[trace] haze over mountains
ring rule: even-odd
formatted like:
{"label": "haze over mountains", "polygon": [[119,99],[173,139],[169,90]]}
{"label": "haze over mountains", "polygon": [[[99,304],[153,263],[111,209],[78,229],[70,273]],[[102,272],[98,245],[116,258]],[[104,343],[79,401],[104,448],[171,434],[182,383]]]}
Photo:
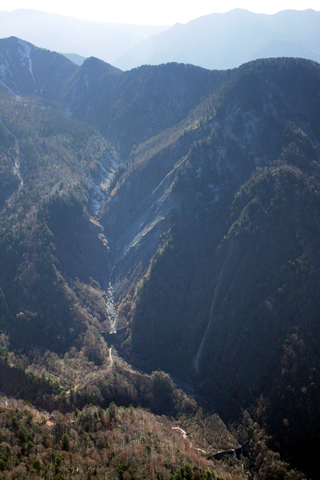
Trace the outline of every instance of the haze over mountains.
{"label": "haze over mountains", "polygon": [[257,14],[245,10],[237,9],[224,14],[215,13],[194,20],[184,25],[178,24],[156,36],[154,36],[131,48],[115,65],[124,69],[132,68],[144,64],[158,64],[173,61],[192,64],[211,69],[224,69],[237,67],[243,63],[260,58],[279,57],[299,57],[320,61],[320,13],[312,10],[299,11],[287,10],[273,15]]}
{"label": "haze over mountains", "polygon": [[[143,403],[157,413],[195,414],[194,400],[177,393],[166,374],[158,372],[146,377],[121,361],[114,366],[110,346],[113,341],[131,363],[147,373],[160,369],[173,375],[187,389],[228,420],[238,419],[243,408],[252,408],[256,418],[274,438],[272,445],[309,476],[317,479],[320,411],[320,326],[319,321],[320,261],[319,248],[320,226],[320,64],[299,58],[272,58],[256,60],[230,70],[210,70],[189,64],[169,63],[155,66],[145,65],[126,72],[91,56],[79,67],[60,54],[40,48],[15,37],[0,40],[0,282],[1,374],[15,366],[14,385],[21,383],[27,393],[25,374],[32,373],[31,382],[35,400],[67,410],[90,403],[106,405],[116,396],[124,405]],[[277,456],[270,457],[260,430],[246,415],[241,436],[251,440],[250,468],[255,469],[256,478],[302,478],[297,474],[288,473]],[[98,446],[92,419],[105,415],[96,411],[85,427]],[[157,447],[141,450],[151,458]],[[63,428],[57,429],[56,442],[61,442]],[[49,376],[59,380],[57,387],[45,379]],[[10,421],[10,428],[17,426],[17,419]]]}
{"label": "haze over mountains", "polygon": [[36,46],[67,54],[77,54],[84,58],[94,56],[112,64],[116,63],[118,58],[125,54],[128,49],[150,36],[161,32],[169,27],[136,25],[112,24],[89,21],[31,10],[18,9],[12,12],[0,11],[0,24],[1,38],[14,36],[30,42]]}
{"label": "haze over mountains", "polygon": [[288,10],[271,15],[257,14],[245,10],[237,9],[224,14],[216,13],[198,18],[185,24],[179,24],[169,27],[110,24],[87,21],[29,10],[18,10],[11,12],[0,12],[0,29],[2,37],[16,36],[37,46],[63,53],[79,55],[85,57],[95,56],[123,70],[127,70],[145,64],[154,65],[169,62],[189,63],[211,69],[224,69],[237,67],[243,63],[259,58],[280,57],[297,57],[320,61],[320,12],[309,10],[302,11]]}

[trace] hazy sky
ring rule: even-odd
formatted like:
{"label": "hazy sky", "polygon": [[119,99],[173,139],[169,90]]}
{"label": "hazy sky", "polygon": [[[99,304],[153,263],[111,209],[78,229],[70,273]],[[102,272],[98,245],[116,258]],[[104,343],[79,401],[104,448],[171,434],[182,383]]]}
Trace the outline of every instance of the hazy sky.
{"label": "hazy sky", "polygon": [[302,10],[310,8],[320,11],[320,0],[279,0],[275,3],[268,0],[198,0],[190,2],[186,0],[161,0],[156,3],[149,0],[37,0],[0,0],[0,10],[12,11],[19,8],[32,9],[92,20],[114,23],[127,23],[157,25],[155,24],[172,25],[177,22],[184,23],[201,16],[217,12],[225,12],[235,8],[243,8],[258,13],[275,13],[280,10],[291,9]]}

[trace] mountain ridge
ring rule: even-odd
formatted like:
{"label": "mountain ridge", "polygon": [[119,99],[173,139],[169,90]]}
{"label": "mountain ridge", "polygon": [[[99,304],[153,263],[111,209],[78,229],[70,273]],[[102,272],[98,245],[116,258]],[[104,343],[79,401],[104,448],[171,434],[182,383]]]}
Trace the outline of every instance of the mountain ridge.
{"label": "mountain ridge", "polygon": [[[197,18],[185,24],[178,23],[169,27],[152,27],[133,25],[110,24],[80,20],[42,12],[23,10],[23,21],[17,17],[19,12],[0,12],[0,26],[2,13],[3,20],[1,30],[4,36],[16,36],[39,46],[64,53],[69,52],[86,57],[97,57],[123,70],[127,70],[146,64],[155,65],[168,62],[189,63],[211,69],[222,69],[235,68],[243,63],[263,57],[299,57],[319,61],[319,12],[311,9],[301,11],[293,10],[285,10],[272,15],[258,14],[242,9],[235,9],[223,14],[214,13]],[[84,30],[88,35],[81,35]]]}
{"label": "mountain ridge", "polygon": [[[126,53],[124,57],[115,64],[121,68],[132,68],[143,63],[156,64],[173,61],[189,63],[211,69],[225,69],[238,67],[243,63],[260,58],[269,42],[269,48],[268,57],[296,56],[320,61],[319,52],[315,49],[319,42],[318,27],[320,13],[310,9],[300,12],[293,10],[287,10],[271,15],[253,13],[247,10],[236,9],[223,14],[216,13],[204,16],[191,21],[184,25],[179,24],[166,31],[148,39],[142,44],[134,47]],[[288,55],[285,49],[280,49],[282,40],[286,41],[291,50]]]}

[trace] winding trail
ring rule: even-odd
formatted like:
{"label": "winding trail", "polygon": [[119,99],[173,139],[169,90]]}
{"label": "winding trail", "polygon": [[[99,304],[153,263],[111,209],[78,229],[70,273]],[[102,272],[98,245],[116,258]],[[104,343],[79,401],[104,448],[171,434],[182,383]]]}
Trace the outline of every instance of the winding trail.
{"label": "winding trail", "polygon": [[199,448],[189,439],[188,434],[187,432],[182,429],[183,428],[176,426],[178,427],[171,427],[172,429],[173,430],[180,433],[185,440],[189,443],[190,447],[191,447],[200,452],[204,454],[206,454],[208,453],[204,450]]}

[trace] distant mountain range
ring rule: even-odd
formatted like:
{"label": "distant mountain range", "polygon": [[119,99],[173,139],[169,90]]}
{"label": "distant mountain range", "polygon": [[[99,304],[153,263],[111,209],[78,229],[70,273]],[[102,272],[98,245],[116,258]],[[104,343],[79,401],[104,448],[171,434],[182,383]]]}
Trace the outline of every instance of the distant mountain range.
{"label": "distant mountain range", "polygon": [[[171,27],[130,25],[102,23],[82,20],[30,10],[16,10],[11,13],[0,11],[0,29],[2,37],[17,36],[38,46],[59,52],[79,55],[83,57],[97,57],[123,70],[127,70],[145,64],[155,65],[170,62],[188,63],[210,69],[225,69],[237,67],[243,63],[260,58],[279,57],[296,57],[320,61],[320,12],[308,9],[304,11],[286,10],[273,15],[257,14],[244,10],[236,9],[224,14],[216,13],[198,18],[185,24],[177,24]],[[71,57],[79,65],[82,60],[78,57]]]}
{"label": "distant mountain range", "polygon": [[138,44],[131,48],[115,65],[124,69],[132,68],[144,64],[158,64],[173,61],[192,64],[211,69],[225,69],[237,67],[243,63],[260,58],[279,57],[298,57],[320,61],[320,12],[309,10],[302,11],[286,10],[273,15],[259,14],[240,9],[236,9],[224,14],[216,13],[198,18],[183,25],[178,23],[169,29]]}
{"label": "distant mountain range", "polygon": [[123,56],[128,49],[152,36],[161,32],[170,27],[162,26],[128,25],[124,24],[115,24],[83,20],[69,17],[32,10],[19,9],[12,12],[0,11],[0,26],[1,38],[16,36],[37,46],[61,53],[76,54],[85,57],[94,56],[112,64],[116,63],[119,57]]}

